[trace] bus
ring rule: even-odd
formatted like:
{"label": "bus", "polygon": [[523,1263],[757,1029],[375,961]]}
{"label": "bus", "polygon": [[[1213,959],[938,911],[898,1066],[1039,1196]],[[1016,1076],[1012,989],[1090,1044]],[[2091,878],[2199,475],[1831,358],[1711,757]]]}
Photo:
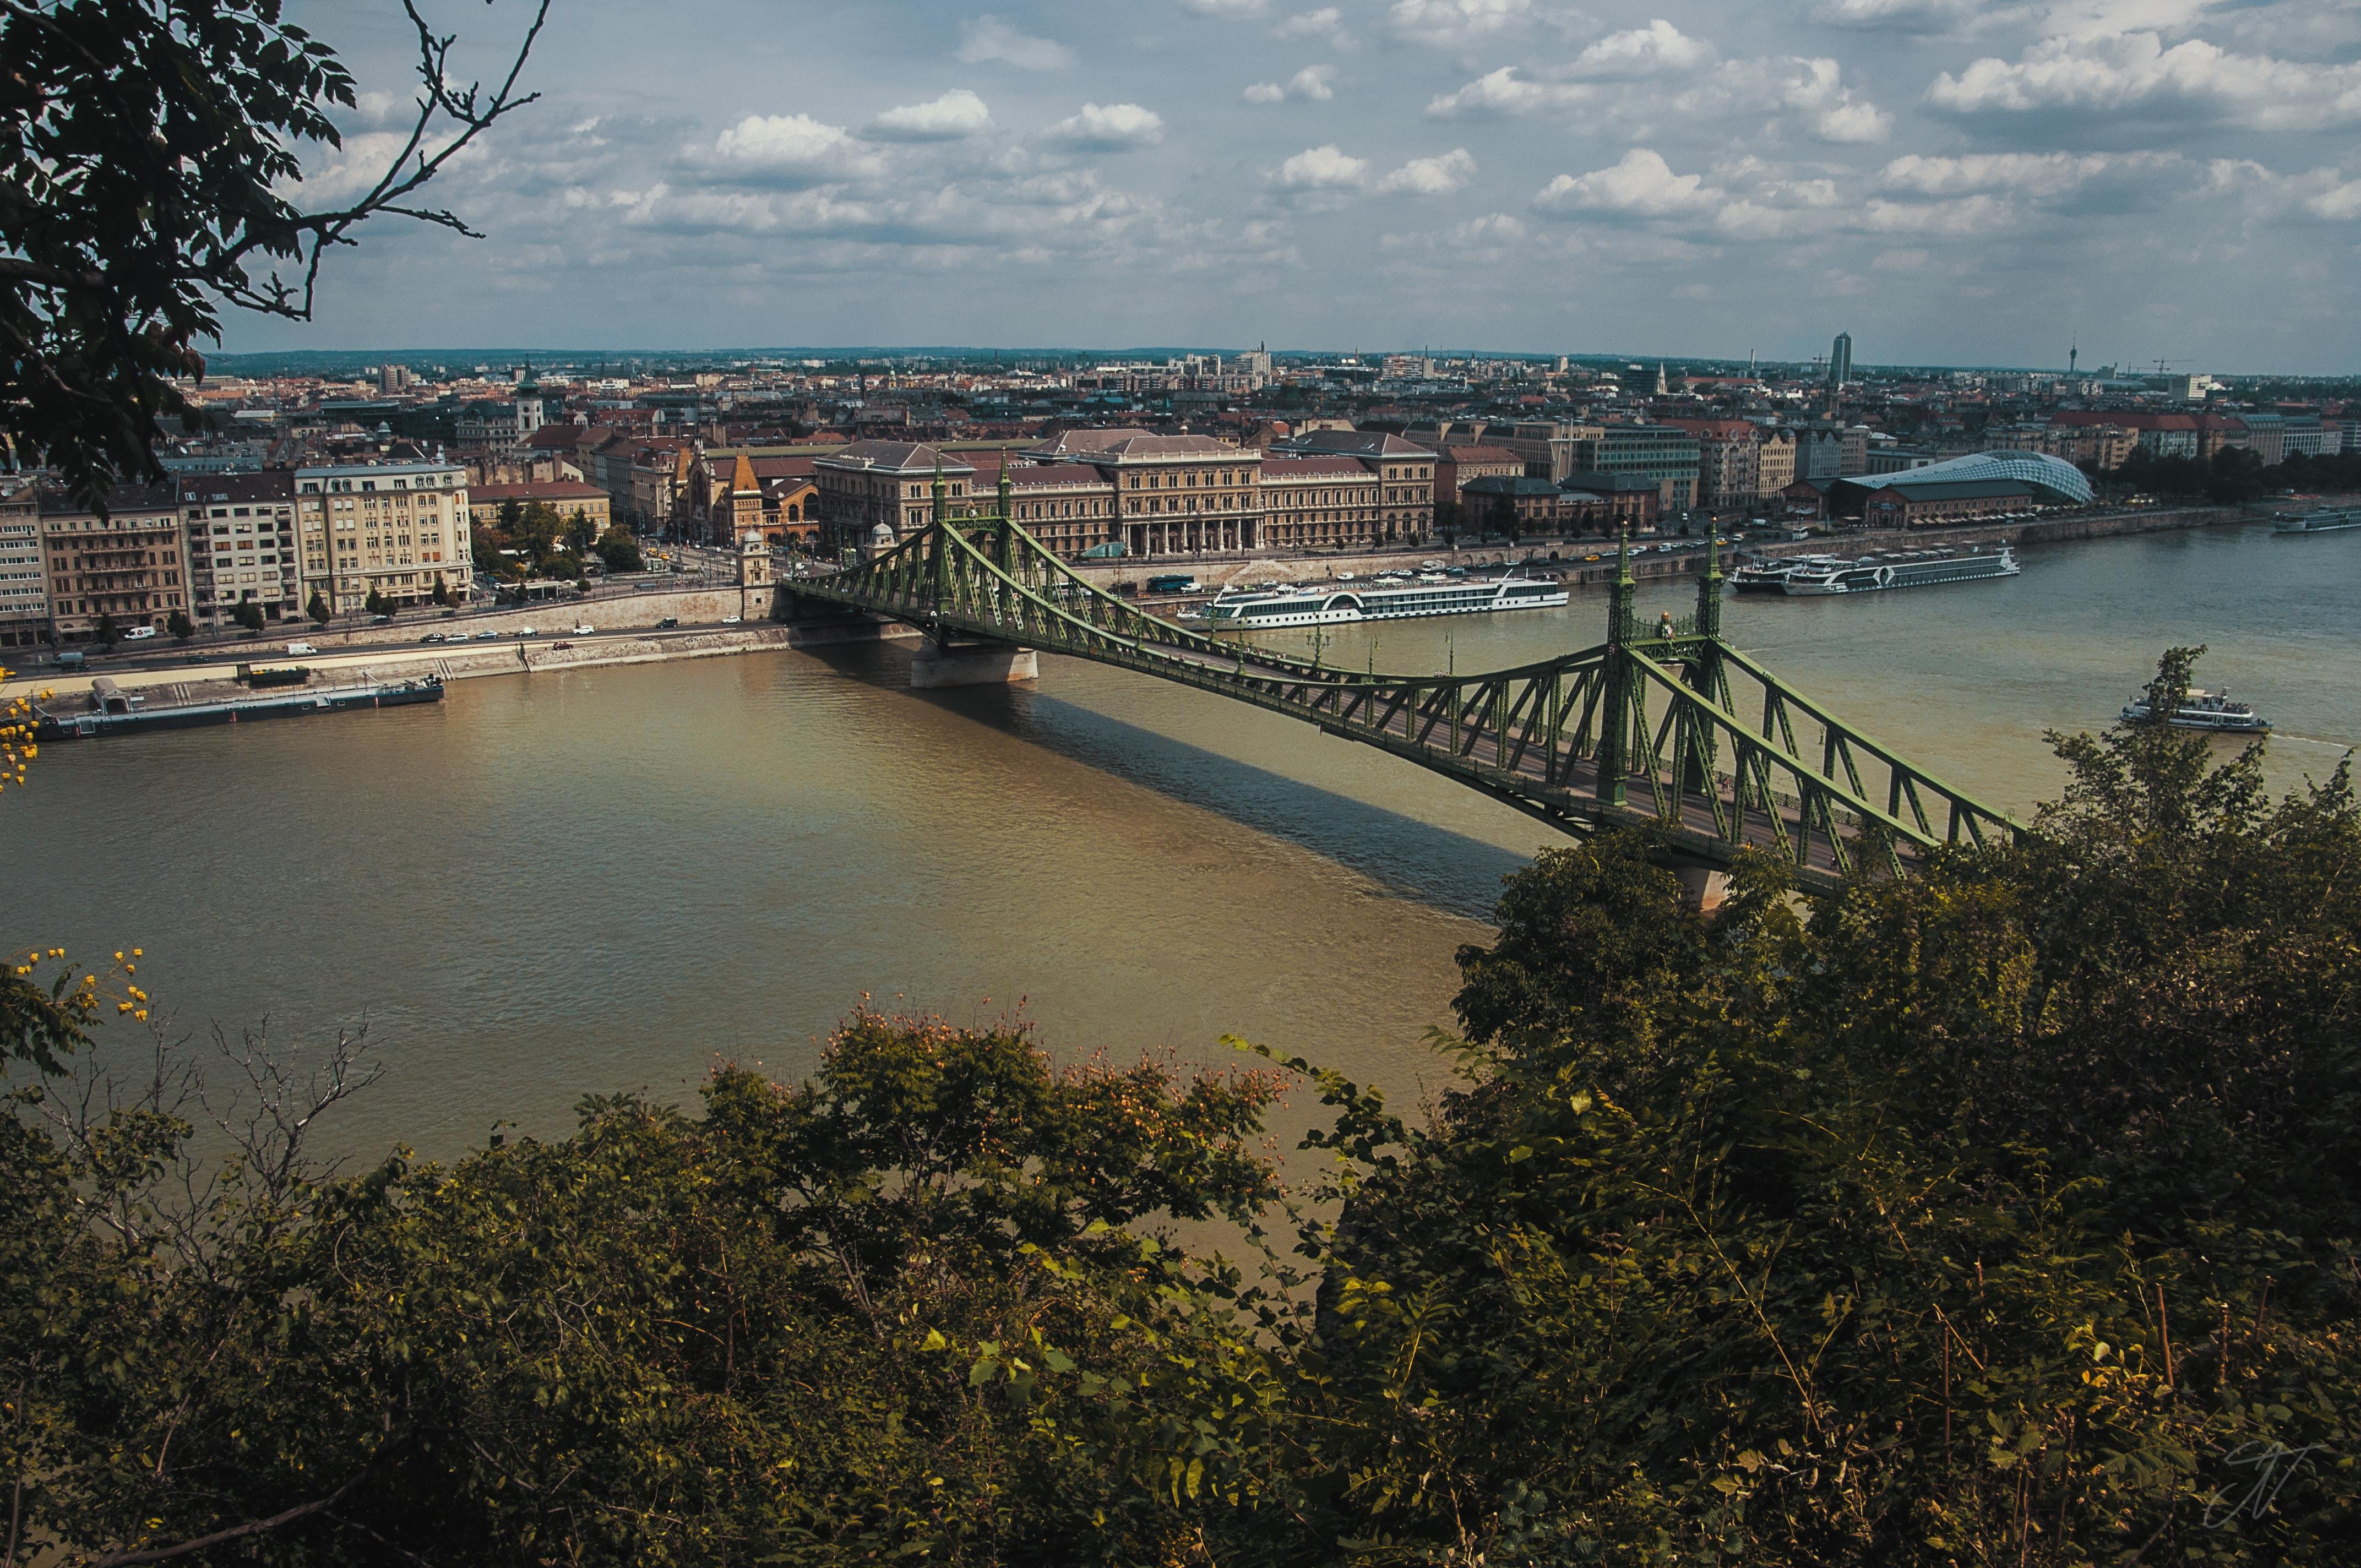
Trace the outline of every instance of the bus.
{"label": "bus", "polygon": [[1145,592],[1151,597],[1193,594],[1202,591],[1199,583],[1193,576],[1185,575],[1151,576],[1146,582]]}

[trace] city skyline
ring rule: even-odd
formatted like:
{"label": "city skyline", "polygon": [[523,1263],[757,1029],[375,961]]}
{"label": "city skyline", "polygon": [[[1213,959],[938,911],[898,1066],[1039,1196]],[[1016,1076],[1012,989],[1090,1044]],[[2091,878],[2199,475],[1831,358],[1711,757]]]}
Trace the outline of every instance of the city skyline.
{"label": "city skyline", "polygon": [[[605,0],[562,4],[527,73],[544,98],[454,164],[436,194],[489,237],[390,228],[331,260],[316,324],[229,321],[225,350],[400,349],[422,341],[542,344],[581,354],[660,341],[677,352],[725,352],[758,341],[849,345],[1235,343],[1279,337],[1401,350],[1444,342],[1523,352],[1808,361],[1847,330],[1869,364],[2061,366],[2071,343],[2086,363],[2318,375],[2350,363],[2360,181],[2340,133],[2361,115],[2361,9],[2131,0],[1979,11],[1937,0],[1830,0],[1784,8],[1563,6],[1538,0],[1414,0],[1328,6],[1247,0],[1154,0],[1132,7],[922,4],[851,10],[722,0],[664,19]],[[346,56],[364,92],[343,152],[313,160],[308,196],[347,194],[398,123],[407,45],[389,7],[335,0],[291,12]],[[523,19],[512,6],[441,16],[487,60]]]}

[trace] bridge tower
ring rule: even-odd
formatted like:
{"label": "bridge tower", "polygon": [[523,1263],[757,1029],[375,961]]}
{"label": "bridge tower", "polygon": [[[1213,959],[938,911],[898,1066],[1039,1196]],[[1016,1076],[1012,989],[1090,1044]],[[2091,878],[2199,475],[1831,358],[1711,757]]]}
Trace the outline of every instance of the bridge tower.
{"label": "bridge tower", "polygon": [[1634,633],[1636,583],[1631,568],[1629,521],[1621,529],[1617,559],[1617,574],[1611,590],[1606,656],[1598,709],[1598,737],[1597,746],[1597,797],[1605,806],[1622,807],[1626,803],[1629,765],[1630,707],[1634,687],[1628,649]]}
{"label": "bridge tower", "polygon": [[[941,614],[952,602],[953,521],[947,484],[939,460],[935,471],[928,543],[930,596],[938,618],[935,630],[913,657],[911,677],[913,689],[1014,683],[1038,679],[1038,661],[1037,650],[995,640],[960,641]],[[1011,479],[1005,461],[997,488],[998,515],[983,520],[994,524],[994,559],[1005,572],[1016,560]],[[975,521],[971,507],[962,507],[962,521]]]}

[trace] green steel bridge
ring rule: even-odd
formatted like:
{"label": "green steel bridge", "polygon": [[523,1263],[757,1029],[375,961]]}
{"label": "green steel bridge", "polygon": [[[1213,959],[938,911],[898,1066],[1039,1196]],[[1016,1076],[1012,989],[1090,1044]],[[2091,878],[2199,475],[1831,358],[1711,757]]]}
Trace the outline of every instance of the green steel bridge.
{"label": "green steel bridge", "polygon": [[1655,830],[1676,865],[1725,871],[1744,848],[1775,854],[1806,891],[1830,892],[1859,867],[1904,874],[1941,847],[2000,843],[2023,828],[2001,812],[1945,784],[1831,714],[1722,638],[1722,572],[1710,542],[1693,617],[1639,625],[1627,536],[1619,555],[1604,642],[1538,663],[1476,674],[1393,674],[1337,669],[1173,624],[1093,587],[1015,521],[1005,473],[995,512],[956,513],[939,477],[928,526],[869,561],[782,586],[784,591],[914,625],[949,650],[977,644],[1061,653],[1154,675],[1301,719],[1447,776],[1576,836],[1621,824]]}

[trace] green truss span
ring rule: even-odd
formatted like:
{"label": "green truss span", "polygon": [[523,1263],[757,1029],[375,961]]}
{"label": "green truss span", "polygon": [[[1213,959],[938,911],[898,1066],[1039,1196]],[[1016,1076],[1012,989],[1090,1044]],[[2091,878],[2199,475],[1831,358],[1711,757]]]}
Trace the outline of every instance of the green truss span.
{"label": "green truss span", "polygon": [[1768,851],[1789,864],[1804,889],[1828,892],[1860,866],[1905,873],[1943,847],[1981,847],[2025,831],[2018,822],[1929,774],[1828,712],[1721,638],[1722,574],[1710,543],[1694,616],[1677,623],[1637,626],[1627,537],[1620,557],[1604,643],[1531,665],[1470,675],[1400,675],[1336,670],[1175,625],[1102,591],[1073,571],[1012,519],[1005,475],[996,513],[955,513],[939,478],[929,526],[875,558],[791,585],[793,594],[911,623],[948,644],[969,639],[1094,660],[1207,690],[1317,725],[1325,732],[1384,750],[1470,786],[1574,834],[1624,824],[1657,830],[1675,861],[1721,870],[1745,848]]}

